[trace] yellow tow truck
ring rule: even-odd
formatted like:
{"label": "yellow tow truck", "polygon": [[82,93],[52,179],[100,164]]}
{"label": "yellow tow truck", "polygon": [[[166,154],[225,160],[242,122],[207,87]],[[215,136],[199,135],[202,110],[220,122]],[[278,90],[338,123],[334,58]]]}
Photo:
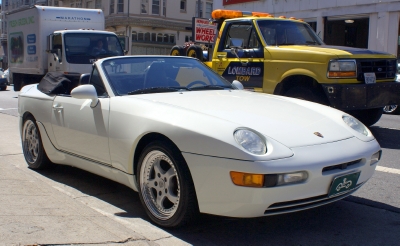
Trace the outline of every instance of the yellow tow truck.
{"label": "yellow tow truck", "polygon": [[351,47],[331,46],[325,44],[307,23],[300,19],[282,16],[276,17],[267,13],[238,11],[232,10],[214,10],[211,16],[218,27],[212,48],[207,50],[195,44],[187,44],[183,46],[174,46],[171,51],[171,55],[186,55],[198,58],[229,81],[238,80],[248,89],[260,92],[299,98],[324,104],[347,112],[353,115],[369,126],[375,124],[381,117],[385,105],[400,105],[400,83],[396,83],[397,60],[395,56],[387,53]]}

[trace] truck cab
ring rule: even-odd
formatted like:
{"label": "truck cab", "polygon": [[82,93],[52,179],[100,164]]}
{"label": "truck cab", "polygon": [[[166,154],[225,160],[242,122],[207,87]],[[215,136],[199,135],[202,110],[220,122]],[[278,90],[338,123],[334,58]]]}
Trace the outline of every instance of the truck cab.
{"label": "truck cab", "polygon": [[258,92],[294,97],[327,105],[347,112],[355,116],[368,126],[372,125],[380,119],[385,105],[400,104],[400,83],[396,83],[397,61],[395,56],[388,53],[357,48],[349,47],[329,46],[324,43],[306,22],[297,18],[276,17],[267,13],[235,11],[231,10],[214,10],[212,14],[213,19],[218,25],[218,32],[213,45],[212,53],[204,57],[209,57],[205,63],[229,81],[238,80],[248,89]]}

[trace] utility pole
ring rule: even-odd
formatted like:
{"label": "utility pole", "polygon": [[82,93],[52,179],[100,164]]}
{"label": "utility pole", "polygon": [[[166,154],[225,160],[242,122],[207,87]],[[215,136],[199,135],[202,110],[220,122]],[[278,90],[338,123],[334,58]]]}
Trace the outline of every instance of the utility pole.
{"label": "utility pole", "polygon": [[198,16],[199,18],[202,17],[201,14],[201,0],[198,0]]}

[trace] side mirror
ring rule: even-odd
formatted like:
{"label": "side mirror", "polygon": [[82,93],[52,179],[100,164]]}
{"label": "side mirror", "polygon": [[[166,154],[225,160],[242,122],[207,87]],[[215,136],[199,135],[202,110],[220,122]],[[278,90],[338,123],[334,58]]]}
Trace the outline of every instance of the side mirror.
{"label": "side mirror", "polygon": [[244,88],[243,84],[237,80],[234,80],[232,83],[233,86],[240,90],[243,90]]}
{"label": "side mirror", "polygon": [[96,90],[94,86],[89,84],[85,84],[87,85],[81,85],[75,88],[71,91],[71,95],[73,98],[82,99],[88,99],[92,100],[91,104],[90,105],[93,109],[97,105],[99,101]]}
{"label": "side mirror", "polygon": [[89,84],[90,78],[90,74],[88,73],[84,74],[83,73],[80,77],[79,81],[79,85]]}

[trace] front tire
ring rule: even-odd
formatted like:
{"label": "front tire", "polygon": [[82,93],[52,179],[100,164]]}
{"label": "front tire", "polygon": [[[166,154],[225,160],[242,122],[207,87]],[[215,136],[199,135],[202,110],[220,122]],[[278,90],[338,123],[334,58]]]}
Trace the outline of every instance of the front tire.
{"label": "front tire", "polygon": [[23,152],[24,156],[29,168],[38,170],[48,167],[51,163],[46,154],[43,146],[41,138],[40,133],[35,120],[32,116],[28,116],[25,120],[23,125],[22,134],[22,144]]}
{"label": "front tire", "polygon": [[177,148],[171,144],[161,141],[154,141],[146,146],[141,154],[137,169],[139,189],[139,195],[141,202],[145,208],[147,215],[158,225],[165,227],[178,227],[186,224],[189,220],[193,219],[198,212],[198,207],[193,182],[189,170],[185,161]]}

